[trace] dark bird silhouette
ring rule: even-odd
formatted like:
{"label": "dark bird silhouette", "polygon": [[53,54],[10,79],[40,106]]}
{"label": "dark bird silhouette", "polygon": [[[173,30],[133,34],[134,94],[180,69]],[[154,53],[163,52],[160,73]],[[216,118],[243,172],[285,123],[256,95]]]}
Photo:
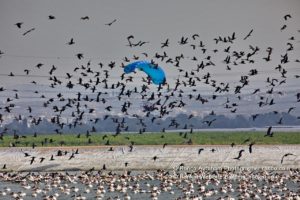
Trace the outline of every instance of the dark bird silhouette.
{"label": "dark bird silhouette", "polygon": [[107,150],[110,151],[114,151],[113,147],[111,147]]}
{"label": "dark bird silhouette", "polygon": [[283,164],[283,160],[285,157],[293,155],[294,157],[294,154],[290,153],[286,153],[288,154],[284,154],[281,159],[281,164]]}
{"label": "dark bird silhouette", "polygon": [[157,155],[156,157],[155,155],[152,159],[155,161],[158,159]]}
{"label": "dark bird silhouette", "polygon": [[83,58],[83,54],[81,53],[80,53],[76,54],[76,55],[79,60]]}
{"label": "dark bird silhouette", "polygon": [[22,27],[23,22],[19,22],[15,24],[19,29]]}
{"label": "dark bird silhouette", "polygon": [[50,75],[54,74],[52,73],[57,69],[53,64],[52,67],[49,73]]}
{"label": "dark bird silhouette", "polygon": [[74,39],[72,37],[69,42],[66,44],[71,45],[75,44]]}
{"label": "dark bird silhouette", "polygon": [[56,19],[55,16],[51,15],[49,15],[48,18],[50,20]]}
{"label": "dark bird silhouette", "polygon": [[168,47],[169,43],[169,39],[168,39],[163,43],[161,43],[161,48]]}
{"label": "dark bird silhouette", "polygon": [[75,154],[79,154],[79,150],[78,147],[74,153]]}
{"label": "dark bird silhouette", "polygon": [[29,105],[27,109],[29,112],[30,114],[32,111],[32,109]]}
{"label": "dark bird silhouette", "polygon": [[26,69],[24,71],[26,74],[27,76],[29,74],[30,70]]}
{"label": "dark bird silhouette", "polygon": [[2,168],[3,169],[7,169],[6,164],[4,164]]}
{"label": "dark bird silhouette", "polygon": [[42,163],[45,159],[46,158],[42,157],[40,159],[40,163]]}
{"label": "dark bird silhouette", "polygon": [[269,137],[273,137],[273,132],[271,132],[272,126],[269,126],[268,130],[267,131],[266,135],[264,135],[264,137],[269,136]]}
{"label": "dark bird silhouette", "polygon": [[256,143],[253,142],[249,144],[249,153],[252,153],[252,146]]}
{"label": "dark bird silhouette", "polygon": [[84,16],[86,17],[81,17],[81,20],[89,20],[90,19],[89,16]]}
{"label": "dark bird silhouette", "polygon": [[106,109],[104,110],[111,111],[112,107],[113,106],[108,106],[105,108]]}
{"label": "dark bird silhouette", "polygon": [[193,34],[192,36],[193,40],[195,40],[197,36],[199,38],[200,37],[199,34]]}
{"label": "dark bird silhouette", "polygon": [[288,14],[284,16],[284,20],[288,20],[288,19],[292,17],[290,16],[292,15]]}
{"label": "dark bird silhouette", "polygon": [[287,28],[287,25],[283,25],[280,29],[282,31]]}
{"label": "dark bird silhouette", "polygon": [[202,122],[205,123],[209,126],[211,126],[212,122],[216,121],[216,119],[211,120],[210,121],[208,120]]}
{"label": "dark bird silhouette", "polygon": [[134,39],[134,36],[133,35],[129,35],[127,38],[127,40]]}
{"label": "dark bird silhouette", "polygon": [[70,157],[69,158],[70,161],[72,158],[75,158],[75,153],[72,153]]}
{"label": "dark bird silhouette", "polygon": [[287,113],[289,113],[297,107],[290,107]]}
{"label": "dark bird silhouette", "polygon": [[246,151],[243,149],[241,151],[240,149],[238,156],[232,159],[240,160],[241,156],[242,156],[242,152]]}
{"label": "dark bird silhouette", "polygon": [[134,36],[133,35],[129,35],[127,38],[127,40],[129,44],[127,46],[133,47],[131,46],[133,46],[133,42],[132,44],[131,39],[134,39]]}
{"label": "dark bird silhouette", "polygon": [[35,67],[39,69],[45,64],[39,63],[35,66]]}
{"label": "dark bird silhouette", "polygon": [[24,157],[30,157],[31,155],[29,153],[25,152],[22,153],[24,153]]}
{"label": "dark bird silhouette", "polygon": [[198,150],[198,155],[200,155],[200,153],[205,149],[201,148]]}
{"label": "dark bird silhouette", "polygon": [[247,34],[243,40],[245,40],[249,37],[250,37],[253,31],[253,29],[251,29],[251,31]]}
{"label": "dark bird silhouette", "polygon": [[115,19],[111,22],[104,25],[106,25],[110,26],[118,20],[116,19]]}
{"label": "dark bird silhouette", "polygon": [[164,149],[167,145],[167,143],[164,143],[163,146]]}
{"label": "dark bird silhouette", "polygon": [[27,31],[23,33],[23,37],[24,36],[35,30],[35,28],[32,28]]}
{"label": "dark bird silhouette", "polygon": [[278,124],[282,124],[282,122],[283,118],[281,117],[277,123]]}
{"label": "dark bird silhouette", "polygon": [[182,39],[178,42],[181,46],[182,45],[189,43],[187,42],[188,40],[188,36],[187,38],[183,37],[180,38]]}
{"label": "dark bird silhouette", "polygon": [[30,165],[32,165],[35,160],[36,157],[32,156],[34,157],[31,157]]}

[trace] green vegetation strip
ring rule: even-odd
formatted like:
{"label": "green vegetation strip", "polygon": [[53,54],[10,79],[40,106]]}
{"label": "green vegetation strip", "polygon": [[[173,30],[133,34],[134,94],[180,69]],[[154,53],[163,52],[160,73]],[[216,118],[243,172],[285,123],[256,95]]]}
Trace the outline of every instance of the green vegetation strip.
{"label": "green vegetation strip", "polygon": [[165,144],[172,145],[186,145],[190,144],[197,145],[229,145],[233,143],[237,145],[244,144],[248,144],[251,142],[255,142],[255,144],[300,144],[300,132],[275,132],[273,137],[265,137],[265,132],[196,132],[192,133],[145,133],[141,134],[133,133],[125,133],[115,136],[111,134],[99,133],[93,133],[88,137],[82,133],[79,138],[77,134],[65,134],[59,135],[55,134],[49,135],[39,135],[36,137],[32,136],[19,136],[19,138],[14,138],[11,136],[3,136],[0,142],[0,147],[6,147],[13,146],[22,147],[26,146],[30,147],[34,144],[36,147],[65,146],[87,146],[110,145],[129,145],[133,143],[133,145],[161,145]]}

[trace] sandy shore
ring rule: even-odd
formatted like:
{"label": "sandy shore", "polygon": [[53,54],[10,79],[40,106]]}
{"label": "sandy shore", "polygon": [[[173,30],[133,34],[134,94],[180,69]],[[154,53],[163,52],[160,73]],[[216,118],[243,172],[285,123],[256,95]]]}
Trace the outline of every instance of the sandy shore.
{"label": "sandy shore", "polygon": [[[219,145],[167,146],[164,148],[161,145],[157,146],[134,146],[131,152],[129,146],[114,146],[111,152],[108,146],[79,147],[79,154],[75,154],[73,158],[69,159],[71,155],[78,147],[64,147],[28,148],[0,148],[0,168],[5,164],[7,169],[2,169],[2,171],[53,171],[76,170],[87,170],[94,167],[95,170],[102,169],[104,164],[108,170],[152,170],[161,169],[170,170],[178,168],[181,165],[182,170],[190,171],[201,168],[214,169],[223,167],[235,169],[240,168],[266,168],[272,170],[283,170],[291,168],[300,168],[300,145],[254,145],[252,154],[250,154],[247,145],[234,147]],[[238,156],[240,149],[245,149],[240,160],[232,159]],[[281,165],[282,156],[288,153],[294,154],[285,157]],[[56,156],[59,149],[63,151],[63,156]],[[36,157],[32,165],[30,162],[32,156]],[[198,155],[199,148],[205,149]],[[26,151],[31,156],[24,157]],[[40,164],[41,157],[46,159]],[[55,160],[50,160],[52,154]],[[64,151],[68,152],[64,156]],[[214,148],[215,152],[210,151]],[[154,162],[155,155],[157,158]],[[125,167],[125,163],[129,164]]]}

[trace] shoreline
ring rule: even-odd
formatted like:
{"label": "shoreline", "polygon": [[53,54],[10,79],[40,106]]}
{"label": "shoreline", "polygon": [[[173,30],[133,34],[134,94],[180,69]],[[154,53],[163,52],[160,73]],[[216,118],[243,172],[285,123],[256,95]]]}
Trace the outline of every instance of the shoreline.
{"label": "shoreline", "polygon": [[[6,169],[0,169],[2,171],[30,172],[37,171],[47,172],[50,171],[85,171],[94,168],[94,170],[102,170],[105,164],[106,170],[113,171],[117,171],[132,170],[136,171],[153,170],[177,170],[180,166],[182,171],[191,171],[210,168],[215,169],[227,168],[228,169],[241,169],[239,168],[254,169],[268,168],[271,170],[281,170],[300,167],[300,145],[253,145],[253,152],[249,154],[248,145],[237,145],[233,147],[226,145],[167,145],[164,149],[162,145],[135,145],[132,150],[127,146],[92,146],[38,147],[34,149],[30,147],[0,147],[0,168],[6,163]],[[244,150],[240,160],[235,159],[243,148]],[[288,153],[294,154],[285,157],[281,165],[282,156]],[[63,155],[57,156],[59,150],[63,152]],[[35,157],[31,165],[30,163],[32,157]],[[40,158],[45,159],[40,164]],[[199,155],[199,148],[203,149]],[[25,157],[25,152],[30,155]],[[78,154],[75,153],[78,148]],[[53,154],[53,160],[50,159]]]}

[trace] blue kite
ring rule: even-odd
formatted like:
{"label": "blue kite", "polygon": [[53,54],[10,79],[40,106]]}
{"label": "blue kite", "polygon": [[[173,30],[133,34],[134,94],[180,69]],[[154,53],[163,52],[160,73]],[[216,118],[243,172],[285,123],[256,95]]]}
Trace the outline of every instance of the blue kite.
{"label": "blue kite", "polygon": [[166,80],[165,74],[162,68],[160,67],[159,66],[147,61],[136,61],[125,66],[124,68],[124,72],[127,74],[135,71],[136,67],[137,68],[146,73],[151,79],[153,83],[157,85],[163,84],[167,81]]}

